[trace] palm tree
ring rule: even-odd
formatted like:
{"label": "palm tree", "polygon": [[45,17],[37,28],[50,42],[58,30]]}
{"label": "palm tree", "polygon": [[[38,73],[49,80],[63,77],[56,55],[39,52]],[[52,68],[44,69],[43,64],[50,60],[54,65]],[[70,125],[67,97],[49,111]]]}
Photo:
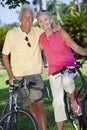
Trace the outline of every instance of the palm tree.
{"label": "palm tree", "polygon": [[74,1],[70,2],[70,3],[67,10],[68,10],[72,15],[74,11],[75,12],[77,9],[76,5]]}
{"label": "palm tree", "polygon": [[78,11],[81,12],[81,2],[80,4],[79,0],[76,0],[78,8]]}
{"label": "palm tree", "polygon": [[[53,16],[56,16],[58,21],[56,22],[61,22],[59,23],[63,24],[59,11],[59,7],[60,5],[58,1],[59,0],[55,0],[51,1],[47,1],[47,10],[51,12]],[[55,18],[54,17],[54,19],[55,19]]]}
{"label": "palm tree", "polygon": [[82,2],[87,3],[87,0],[82,0]]}
{"label": "palm tree", "polygon": [[81,10],[87,9],[87,0],[82,0],[81,6]]}
{"label": "palm tree", "polygon": [[8,6],[9,10],[10,9],[14,8],[13,9],[17,7],[18,6],[20,6],[20,4],[24,4],[25,2],[30,4],[31,3],[27,0],[0,0],[0,6],[1,4],[4,8],[7,4]]}
{"label": "palm tree", "polygon": [[71,2],[73,7],[77,6],[78,12],[82,11],[81,10],[80,4],[79,0],[70,0],[70,4]]}
{"label": "palm tree", "polygon": [[65,15],[64,19],[63,17],[64,27],[63,25],[64,28],[71,36],[78,44],[84,47],[86,47],[87,45],[86,46],[87,42],[87,10],[83,10],[85,11],[78,12],[72,13],[74,14],[69,14]]}
{"label": "palm tree", "polygon": [[47,9],[46,6],[46,0],[33,0],[33,4],[35,5],[39,4],[39,10],[46,10]]}
{"label": "palm tree", "polygon": [[46,7],[46,0],[41,0],[42,9],[44,10],[48,9]]}

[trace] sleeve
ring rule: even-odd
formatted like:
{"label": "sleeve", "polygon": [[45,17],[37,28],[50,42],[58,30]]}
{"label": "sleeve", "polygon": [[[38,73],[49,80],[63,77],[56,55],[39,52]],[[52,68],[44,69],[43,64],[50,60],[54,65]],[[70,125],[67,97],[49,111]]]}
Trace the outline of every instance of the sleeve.
{"label": "sleeve", "polygon": [[39,42],[42,46],[43,38],[43,32],[39,37]]}
{"label": "sleeve", "polygon": [[2,50],[2,54],[9,55],[11,51],[11,44],[12,40],[11,42],[11,36],[9,31],[6,35],[6,36],[3,46]]}

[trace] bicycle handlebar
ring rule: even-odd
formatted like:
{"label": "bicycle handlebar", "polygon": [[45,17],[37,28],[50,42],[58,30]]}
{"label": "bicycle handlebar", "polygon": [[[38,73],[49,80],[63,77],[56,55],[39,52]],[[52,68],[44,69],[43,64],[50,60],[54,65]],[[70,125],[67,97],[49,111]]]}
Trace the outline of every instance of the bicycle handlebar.
{"label": "bicycle handlebar", "polygon": [[[21,86],[23,86],[24,80],[24,79],[20,80],[13,80],[14,85],[11,86],[15,87],[20,85]],[[35,85],[35,82],[33,82],[29,81],[29,85]],[[6,84],[9,85],[10,85],[9,80],[6,80]]]}
{"label": "bicycle handlebar", "polygon": [[[77,69],[78,72],[80,67],[81,68],[86,60],[87,60],[87,56],[85,56],[81,62],[78,62],[77,60],[76,65],[74,68],[69,68],[69,72],[72,71],[70,72],[75,73]],[[67,70],[67,67],[66,68]]]}
{"label": "bicycle handlebar", "polygon": [[78,71],[81,66],[82,68],[82,66],[87,59],[87,56],[85,56],[82,61],[83,62],[75,62],[75,65],[77,65],[73,68],[69,68],[64,66],[63,69],[57,71],[51,74],[54,75],[55,75],[59,73],[63,73],[62,74],[68,69],[68,72],[71,73],[76,73],[76,69]]}
{"label": "bicycle handlebar", "polygon": [[87,59],[87,56],[85,56],[82,61],[83,62],[76,62],[76,65],[78,65],[77,69],[78,68],[82,67],[82,66]]}
{"label": "bicycle handlebar", "polygon": [[21,80],[22,81],[16,80],[13,81],[14,85],[10,85],[9,80],[6,80],[6,84],[10,86],[9,91],[11,93],[17,93],[20,89],[21,88],[23,87],[23,81]]}
{"label": "bicycle handlebar", "polygon": [[[19,85],[20,84],[22,80],[13,80],[14,85],[13,86],[17,85],[15,84]],[[9,85],[10,85],[9,80],[6,80],[6,84]]]}
{"label": "bicycle handlebar", "polygon": [[19,92],[20,89],[24,87],[27,87],[29,89],[33,89],[41,91],[46,89],[44,88],[35,87],[36,83],[31,81],[28,82],[28,84],[24,82],[27,82],[25,80],[25,76],[23,79],[19,80],[15,80],[13,81],[14,85],[10,85],[9,80],[6,80],[6,84],[12,86],[10,88],[11,92],[17,92],[15,93]]}

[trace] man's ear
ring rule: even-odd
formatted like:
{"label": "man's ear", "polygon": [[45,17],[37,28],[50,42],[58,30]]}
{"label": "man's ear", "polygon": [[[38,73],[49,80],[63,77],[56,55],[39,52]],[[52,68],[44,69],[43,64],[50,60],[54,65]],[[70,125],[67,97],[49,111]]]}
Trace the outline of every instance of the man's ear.
{"label": "man's ear", "polygon": [[34,18],[32,18],[32,23],[34,20]]}
{"label": "man's ear", "polygon": [[19,17],[19,21],[21,21],[21,14]]}

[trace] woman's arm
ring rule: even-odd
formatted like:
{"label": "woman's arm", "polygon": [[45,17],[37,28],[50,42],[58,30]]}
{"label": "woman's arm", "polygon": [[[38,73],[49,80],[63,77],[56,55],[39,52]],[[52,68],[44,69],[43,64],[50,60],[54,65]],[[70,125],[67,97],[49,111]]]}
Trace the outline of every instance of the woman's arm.
{"label": "woman's arm", "polygon": [[77,44],[76,42],[72,40],[68,33],[63,30],[62,31],[62,36],[63,40],[67,43],[69,47],[77,53],[84,56],[87,55],[87,51],[82,47]]}

